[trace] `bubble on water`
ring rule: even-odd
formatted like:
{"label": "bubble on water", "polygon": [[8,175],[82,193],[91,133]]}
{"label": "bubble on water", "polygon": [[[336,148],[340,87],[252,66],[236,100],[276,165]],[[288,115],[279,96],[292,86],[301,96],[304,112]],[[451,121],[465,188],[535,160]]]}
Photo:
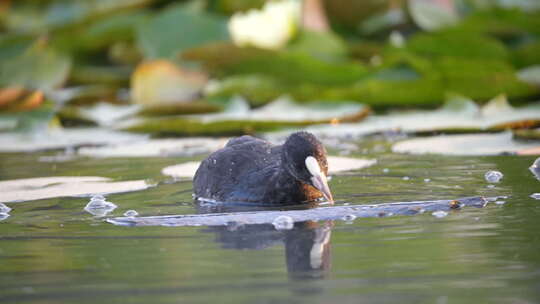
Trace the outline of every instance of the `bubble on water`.
{"label": "bubble on water", "polygon": [[425,177],[424,182],[429,182],[432,180],[430,178],[426,178]]}
{"label": "bubble on water", "polygon": [[406,176],[402,177],[402,180],[410,180],[410,177]]}
{"label": "bubble on water", "polygon": [[274,226],[276,230],[291,230],[294,226],[294,220],[289,216],[281,215],[274,219],[272,223]]}
{"label": "bubble on water", "polygon": [[103,195],[97,194],[93,196],[92,195],[91,200],[104,201],[105,199],[105,197]]}
{"label": "bubble on water", "polygon": [[447,216],[448,214],[448,212],[441,210],[437,211],[436,211],[432,213],[433,216],[437,218],[442,218]]}
{"label": "bubble on water", "polygon": [[383,173],[388,173],[390,170],[387,168],[385,168],[381,171],[383,171]]}
{"label": "bubble on water", "polygon": [[496,203],[494,204],[501,205],[502,205],[506,203],[506,201],[498,200],[494,202]]}
{"label": "bubble on water", "polygon": [[534,161],[534,162],[529,168],[529,169],[539,181],[540,179],[540,157]]}
{"label": "bubble on water", "polygon": [[139,215],[137,211],[135,210],[130,210],[126,211],[123,215],[126,217],[135,217]]}
{"label": "bubble on water", "polygon": [[496,185],[491,184],[490,184],[485,187],[489,188],[491,189],[496,187],[494,186]]}
{"label": "bubble on water", "polygon": [[492,170],[493,171],[490,171],[486,172],[484,176],[486,181],[492,183],[498,183],[503,178],[503,174],[501,172]]}
{"label": "bubble on water", "polygon": [[99,195],[100,196],[95,196],[91,198],[90,202],[85,206],[84,210],[91,214],[95,216],[100,217],[104,216],[116,209],[117,207],[115,204],[107,201],[105,201],[103,196]]}
{"label": "bubble on water", "polygon": [[357,218],[354,214],[348,214],[344,216],[343,215],[342,220],[346,222],[351,223]]}
{"label": "bubble on water", "polygon": [[0,203],[0,213],[5,213],[5,214],[9,213],[12,209],[9,207],[2,203]]}
{"label": "bubble on water", "polygon": [[534,193],[529,196],[532,198],[538,200],[540,200],[540,193]]}
{"label": "bubble on water", "polygon": [[0,213],[0,221],[2,221],[6,219],[10,216],[8,213]]}

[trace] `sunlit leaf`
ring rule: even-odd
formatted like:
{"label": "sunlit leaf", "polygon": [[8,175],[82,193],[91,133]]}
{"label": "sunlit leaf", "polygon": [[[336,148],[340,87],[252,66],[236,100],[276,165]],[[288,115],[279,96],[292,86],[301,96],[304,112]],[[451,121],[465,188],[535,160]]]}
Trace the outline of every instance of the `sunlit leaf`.
{"label": "sunlit leaf", "polygon": [[407,0],[410,15],[416,24],[423,29],[429,31],[438,29],[456,24],[460,20],[456,9],[454,0]]}
{"label": "sunlit leaf", "polygon": [[181,69],[171,62],[166,60],[154,60],[141,63],[136,69],[131,78],[131,93],[133,102],[142,106],[156,108],[162,106],[169,106],[184,103],[188,103],[197,97],[206,82],[206,78],[204,74],[189,71]]}
{"label": "sunlit leaf", "polygon": [[3,194],[0,197],[0,202],[20,202],[58,197],[81,196],[89,196],[95,194],[106,194],[144,190],[152,186],[143,180],[121,181],[112,182],[109,178],[93,176],[86,177],[82,176],[73,177],[69,176],[47,177],[0,181],[0,192]]}
{"label": "sunlit leaf", "polygon": [[475,132],[501,130],[512,128],[530,128],[540,124],[540,104],[536,103],[516,108],[510,106],[504,96],[498,96],[481,108],[468,98],[452,95],[443,107],[436,110],[412,111],[395,111],[385,115],[373,115],[358,123],[350,124],[341,124],[333,126],[317,126],[309,127],[308,130],[317,134],[333,136],[359,136],[390,131],[398,131],[408,133],[422,133],[445,132],[453,133],[460,132]]}
{"label": "sunlit leaf", "polygon": [[195,135],[241,134],[259,131],[267,131],[290,126],[303,126],[311,124],[344,121],[356,121],[362,119],[368,114],[369,110],[366,106],[356,103],[344,103],[322,102],[300,105],[286,98],[279,99],[263,107],[251,110],[245,100],[236,98],[230,101],[224,112],[215,114],[172,116],[157,118],[134,119],[120,124],[116,127],[125,130],[138,132]]}
{"label": "sunlit leaf", "polygon": [[531,66],[523,69],[519,71],[517,75],[520,80],[533,85],[540,87],[540,63],[539,65]]}
{"label": "sunlit leaf", "polygon": [[113,144],[102,147],[85,147],[78,150],[79,155],[95,157],[167,157],[190,156],[207,153],[218,149],[224,146],[226,139],[220,138],[193,138],[164,139],[158,139],[144,140],[131,143],[117,144]]}
{"label": "sunlit leaf", "polygon": [[[62,149],[68,147],[75,147],[87,145],[117,144],[139,140],[146,138],[145,136],[132,134],[121,132],[95,128],[63,129],[56,129],[48,130],[44,128],[40,128],[39,132],[25,133],[4,133],[0,134],[0,152],[28,152],[44,150]],[[29,123],[33,121],[30,117],[27,117]]]}
{"label": "sunlit leaf", "polygon": [[399,142],[393,145],[392,150],[398,153],[425,154],[462,155],[499,155],[505,153],[517,153],[518,151],[538,147],[540,143],[528,142],[522,142],[512,139],[512,132],[503,132],[505,133],[489,134],[448,135],[429,137],[416,138]]}

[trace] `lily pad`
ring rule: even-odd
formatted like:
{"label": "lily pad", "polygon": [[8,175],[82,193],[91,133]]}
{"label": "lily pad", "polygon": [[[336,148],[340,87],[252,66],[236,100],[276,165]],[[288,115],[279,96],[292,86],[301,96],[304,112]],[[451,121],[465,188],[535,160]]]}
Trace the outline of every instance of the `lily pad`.
{"label": "lily pad", "polygon": [[84,177],[61,177],[46,177],[0,181],[0,191],[2,195],[0,198],[0,202],[18,202],[59,197],[80,196],[90,196],[96,194],[105,194],[126,192],[143,190],[152,187],[143,180],[122,181],[112,182],[110,178],[92,176]]}
{"label": "lily pad", "polygon": [[139,105],[115,105],[105,102],[101,102],[90,106],[69,107],[70,110],[63,109],[63,118],[70,119],[74,119],[93,122],[100,126],[111,126],[119,120],[128,117],[132,116],[139,112],[141,108]]}
{"label": "lily pad", "polygon": [[498,155],[506,153],[518,153],[519,151],[534,148],[540,147],[540,142],[535,143],[523,142],[513,140],[512,132],[502,132],[504,133],[490,134],[447,135],[420,138],[416,138],[399,142],[393,145],[392,151],[399,153],[424,154],[461,155]]}
{"label": "lily pad", "polygon": [[228,40],[228,35],[226,21],[224,18],[191,8],[185,5],[174,5],[164,10],[148,21],[139,25],[137,29],[137,40],[138,44],[146,58],[171,58],[187,48],[198,46],[210,42]]}
{"label": "lily pad", "polygon": [[38,41],[22,54],[8,61],[0,61],[0,85],[10,87],[22,87],[42,90],[46,92],[59,87],[65,82],[69,74],[71,66],[71,59],[65,55],[47,46],[45,42]]}
{"label": "lily pad", "polygon": [[352,124],[348,123],[330,126],[314,126],[307,129],[312,132],[320,135],[339,136],[350,135],[359,136],[389,131],[399,131],[409,133],[447,132],[452,133],[465,132],[495,131],[510,128],[529,128],[540,124],[540,102],[517,108],[512,107],[503,95],[494,98],[481,108],[470,99],[454,95],[448,99],[444,106],[436,110],[426,111],[407,111],[395,112],[385,115],[373,115],[358,123]]}
{"label": "lily pad", "polygon": [[137,142],[121,144],[117,144],[101,147],[83,147],[78,150],[79,155],[95,157],[156,157],[179,156],[191,156],[210,152],[219,149],[225,145],[227,139],[211,138],[173,138],[171,139],[157,139],[145,140]]}
{"label": "lily pad", "polygon": [[459,21],[459,16],[455,6],[455,1],[450,0],[446,1],[418,0],[407,1],[410,15],[416,24],[424,30],[431,31],[454,25]]}
{"label": "lily pad", "polygon": [[538,86],[540,87],[540,65],[534,65],[520,70],[517,75],[519,79],[527,83]]}
{"label": "lily pad", "polygon": [[[368,167],[374,165],[377,161],[374,159],[352,158],[346,157],[329,156],[327,157],[329,172],[329,174],[337,174],[342,172],[349,171],[357,170]],[[188,162],[176,165],[166,167],[161,170],[162,174],[175,178],[179,178],[192,179],[194,176],[201,162],[190,161],[192,162]]]}
{"label": "lily pad", "polygon": [[250,109],[246,101],[241,98],[233,98],[222,113],[198,115],[171,116],[159,118],[142,118],[129,121],[116,125],[120,129],[137,132],[160,133],[191,135],[212,134],[235,134],[250,133],[258,131],[267,131],[285,127],[302,126],[312,124],[345,121],[357,121],[363,118],[370,112],[366,106],[356,103],[315,102],[308,104],[298,104],[287,98],[281,98],[260,108]]}
{"label": "lily pad", "polygon": [[77,129],[59,129],[47,130],[39,132],[30,133],[14,132],[0,134],[0,152],[31,152],[43,150],[49,150],[60,149],[68,147],[76,147],[86,145],[93,145],[116,144],[140,140],[148,137],[145,136],[97,128],[79,128]]}
{"label": "lily pad", "polygon": [[206,82],[206,76],[201,73],[191,72],[180,68],[168,60],[154,60],[141,63],[136,69],[131,78],[131,96],[134,103],[150,108],[157,108],[164,106],[187,103],[196,98],[202,89]]}

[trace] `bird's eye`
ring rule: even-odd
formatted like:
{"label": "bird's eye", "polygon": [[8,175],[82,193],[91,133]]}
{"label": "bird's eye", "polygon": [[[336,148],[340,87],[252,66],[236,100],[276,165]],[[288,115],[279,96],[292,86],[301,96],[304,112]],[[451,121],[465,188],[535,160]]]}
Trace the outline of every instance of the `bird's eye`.
{"label": "bird's eye", "polygon": [[321,175],[321,170],[318,162],[313,156],[309,156],[305,159],[305,163],[308,170],[312,176],[317,176]]}

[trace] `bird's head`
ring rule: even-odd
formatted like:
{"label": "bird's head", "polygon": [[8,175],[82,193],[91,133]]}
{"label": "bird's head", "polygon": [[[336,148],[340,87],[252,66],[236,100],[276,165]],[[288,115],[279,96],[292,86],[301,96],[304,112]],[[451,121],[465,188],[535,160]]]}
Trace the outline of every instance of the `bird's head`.
{"label": "bird's head", "polygon": [[326,150],[319,140],[313,134],[306,132],[297,132],[290,135],[283,146],[283,164],[288,172],[290,174],[298,180],[312,186],[321,192],[326,199],[333,204],[333,198],[329,187],[327,181],[328,166],[326,156]]}

